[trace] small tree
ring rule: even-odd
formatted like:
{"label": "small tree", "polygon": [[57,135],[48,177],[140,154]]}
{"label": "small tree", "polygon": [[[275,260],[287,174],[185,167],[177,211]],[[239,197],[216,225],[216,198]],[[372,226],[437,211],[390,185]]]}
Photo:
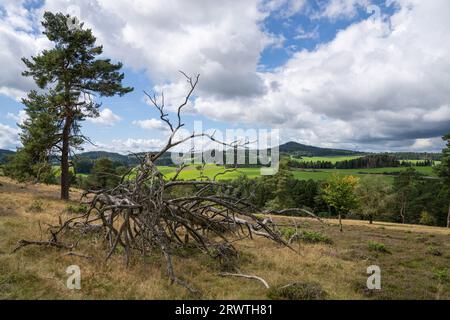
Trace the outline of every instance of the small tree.
{"label": "small tree", "polygon": [[61,155],[61,199],[68,200],[70,183],[69,162],[69,156],[71,149],[78,147],[86,139],[80,132],[80,123],[88,117],[98,117],[100,104],[93,99],[94,95],[104,96],[123,95],[133,90],[133,88],[122,86],[123,74],[118,72],[122,67],[121,63],[114,64],[108,59],[97,59],[103,52],[102,46],[96,46],[96,40],[90,29],[84,29],[82,24],[77,28],[69,28],[68,21],[75,18],[67,16],[61,13],[54,14],[46,11],[42,24],[44,28],[44,33],[54,45],[52,49],[44,51],[30,60],[25,58],[22,59],[28,69],[22,75],[33,77],[39,88],[48,90],[47,100],[51,102],[51,107],[47,111],[52,116],[57,118],[58,131],[50,137],[56,138],[52,147],[56,147]]}
{"label": "small tree", "polygon": [[121,176],[117,175],[113,162],[108,158],[98,158],[95,162],[90,175],[87,180],[87,183],[90,188],[96,189],[100,189],[111,188],[118,184]]}
{"label": "small tree", "polygon": [[323,197],[326,203],[335,210],[339,217],[340,231],[343,231],[341,216],[343,214],[347,214],[350,210],[355,209],[358,205],[358,200],[355,191],[358,184],[358,178],[351,176],[346,176],[342,177],[336,174],[334,174],[323,187]]}
{"label": "small tree", "polygon": [[269,201],[266,205],[269,208],[277,210],[286,209],[295,207],[294,200],[291,193],[292,182],[294,181],[294,177],[292,173],[288,168],[286,162],[281,162],[280,165],[279,170],[276,175],[270,177],[271,182],[268,182],[274,186],[273,193],[274,198]]}
{"label": "small tree", "polygon": [[383,178],[379,177],[369,177],[362,180],[357,186],[355,191],[358,198],[359,203],[364,204],[357,209],[362,213],[362,215],[368,218],[371,225],[373,222],[373,218],[382,214],[386,211],[389,197],[390,189],[391,191],[390,185],[385,182]]}
{"label": "small tree", "polygon": [[50,162],[52,154],[53,148],[60,138],[57,135],[58,129],[57,116],[51,112],[53,106],[53,102],[47,94],[39,94],[35,91],[31,91],[26,99],[21,100],[25,107],[25,111],[28,117],[23,123],[18,125],[22,130],[20,137],[23,147],[18,150],[5,167],[5,173],[10,176],[20,181],[31,180],[38,182],[50,183],[55,182],[56,179]]}
{"label": "small tree", "polygon": [[425,225],[432,226],[436,225],[436,220],[430,213],[426,211],[422,211],[420,217],[419,223],[422,225]]}
{"label": "small tree", "polygon": [[396,201],[399,206],[399,213],[402,223],[405,223],[407,211],[411,201],[413,200],[416,190],[416,184],[418,177],[417,171],[413,168],[409,168],[402,172],[401,172],[399,176],[395,178],[394,183],[394,187],[395,197]]}
{"label": "small tree", "polygon": [[[436,171],[443,181],[443,183],[447,185],[447,186],[450,185],[450,134],[445,135],[442,139],[447,142],[446,147],[442,150],[443,156],[441,162],[441,164],[436,167]],[[447,228],[450,228],[450,202],[449,200],[449,204],[447,220]]]}

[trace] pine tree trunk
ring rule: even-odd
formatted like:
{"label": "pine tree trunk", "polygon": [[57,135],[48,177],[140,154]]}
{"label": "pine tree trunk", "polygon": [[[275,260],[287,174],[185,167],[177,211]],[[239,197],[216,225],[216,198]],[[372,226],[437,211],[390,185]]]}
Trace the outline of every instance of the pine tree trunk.
{"label": "pine tree trunk", "polygon": [[447,228],[450,228],[450,204],[449,202],[449,207],[447,219]]}
{"label": "pine tree trunk", "polygon": [[66,118],[65,126],[64,126],[62,138],[62,143],[61,168],[61,199],[67,201],[69,200],[70,176],[69,178],[69,143],[71,122],[70,119]]}

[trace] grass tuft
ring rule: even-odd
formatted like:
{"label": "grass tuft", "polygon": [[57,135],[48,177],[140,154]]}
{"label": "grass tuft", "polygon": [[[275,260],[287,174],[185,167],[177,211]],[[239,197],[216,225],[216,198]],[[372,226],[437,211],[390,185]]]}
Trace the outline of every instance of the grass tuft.
{"label": "grass tuft", "polygon": [[370,251],[373,251],[381,253],[390,253],[390,252],[386,247],[384,244],[376,242],[370,241],[368,243],[368,247]]}
{"label": "grass tuft", "polygon": [[296,282],[283,286],[270,288],[268,294],[268,298],[275,300],[324,300],[327,296],[327,294],[320,284],[313,282]]}
{"label": "grass tuft", "polygon": [[38,213],[42,212],[43,210],[43,202],[40,200],[34,200],[26,210],[27,212]]}

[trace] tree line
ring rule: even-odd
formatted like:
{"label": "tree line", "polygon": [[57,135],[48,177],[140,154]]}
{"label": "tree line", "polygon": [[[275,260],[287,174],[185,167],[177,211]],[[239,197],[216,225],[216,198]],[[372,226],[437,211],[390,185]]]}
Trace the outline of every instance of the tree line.
{"label": "tree line", "polygon": [[423,160],[415,162],[414,164],[410,161],[400,161],[395,155],[381,154],[369,155],[358,158],[346,160],[338,161],[334,163],[330,161],[302,161],[301,159],[289,160],[288,164],[290,168],[313,169],[369,169],[374,168],[395,167],[399,167],[426,166],[434,166],[434,160]]}

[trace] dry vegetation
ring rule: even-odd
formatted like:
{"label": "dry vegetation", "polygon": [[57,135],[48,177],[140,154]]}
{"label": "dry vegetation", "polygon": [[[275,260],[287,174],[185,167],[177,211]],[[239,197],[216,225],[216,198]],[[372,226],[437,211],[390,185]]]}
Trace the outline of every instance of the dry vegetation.
{"label": "dry vegetation", "polygon": [[[344,234],[340,233],[334,221],[323,224],[311,219],[296,219],[300,229],[318,237],[301,239],[293,244],[300,254],[265,239],[245,240],[236,245],[240,250],[239,269],[242,273],[256,275],[265,279],[273,289],[294,282],[307,284],[306,288],[321,288],[327,299],[450,299],[450,233],[448,229],[381,223],[371,225],[358,221],[344,221]],[[121,254],[115,254],[109,262],[104,261],[104,244],[101,239],[79,244],[77,251],[95,258],[91,260],[85,258],[65,255],[67,250],[29,246],[11,255],[12,250],[20,239],[47,239],[46,223],[55,224],[60,216],[68,218],[67,204],[58,200],[59,190],[57,186],[32,185],[21,185],[1,176],[0,181],[0,299],[180,299],[193,297],[187,290],[169,284],[164,265],[159,256],[135,259],[127,269]],[[260,282],[242,278],[217,276],[227,268],[193,249],[185,249],[174,256],[175,272],[200,288],[203,299],[255,299],[280,298],[271,290],[267,290]],[[379,265],[382,271],[382,290],[377,292],[365,289],[367,267],[374,264]],[[82,273],[82,290],[68,290],[65,285],[67,277],[66,268],[73,264],[80,265]],[[76,201],[81,193],[74,189],[70,197]],[[280,223],[291,224],[291,218],[277,218]],[[322,237],[329,239],[332,243],[321,242]],[[315,298],[309,292],[304,298]],[[303,298],[297,294],[292,297]]]}

